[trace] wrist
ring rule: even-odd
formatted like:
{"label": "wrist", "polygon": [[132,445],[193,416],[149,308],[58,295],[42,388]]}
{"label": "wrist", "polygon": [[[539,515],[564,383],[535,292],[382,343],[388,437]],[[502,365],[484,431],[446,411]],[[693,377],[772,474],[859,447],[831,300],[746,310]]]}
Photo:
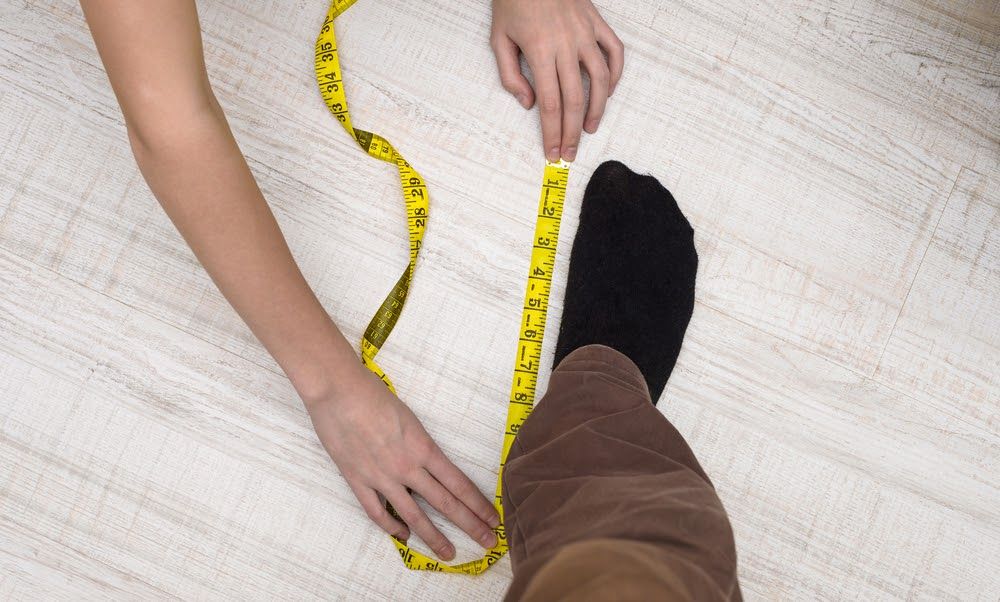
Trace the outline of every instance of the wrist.
{"label": "wrist", "polygon": [[357,354],[340,332],[331,324],[331,331],[319,345],[315,345],[310,352],[303,353],[294,365],[284,366],[285,372],[307,409],[317,404],[341,398],[350,390],[355,389],[364,378],[366,370]]}
{"label": "wrist", "polygon": [[366,370],[355,355],[350,362],[339,362],[326,366],[319,366],[294,378],[290,377],[293,385],[307,410],[311,410],[315,406],[337,400],[349,395],[349,391],[357,388],[359,383],[364,379]]}

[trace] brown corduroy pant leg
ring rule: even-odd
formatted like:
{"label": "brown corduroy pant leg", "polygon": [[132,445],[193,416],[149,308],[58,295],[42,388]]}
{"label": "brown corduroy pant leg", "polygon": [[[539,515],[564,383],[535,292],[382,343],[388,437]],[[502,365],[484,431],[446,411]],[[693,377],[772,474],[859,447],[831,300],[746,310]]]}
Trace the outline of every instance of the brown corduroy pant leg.
{"label": "brown corduroy pant leg", "polygon": [[522,427],[509,454],[503,477],[503,505],[514,576],[505,600],[742,600],[737,578],[735,546],[727,515],[709,480],[681,435],[652,404],[641,371],[624,355],[606,346],[589,345],[571,352],[552,373],[548,391]]}

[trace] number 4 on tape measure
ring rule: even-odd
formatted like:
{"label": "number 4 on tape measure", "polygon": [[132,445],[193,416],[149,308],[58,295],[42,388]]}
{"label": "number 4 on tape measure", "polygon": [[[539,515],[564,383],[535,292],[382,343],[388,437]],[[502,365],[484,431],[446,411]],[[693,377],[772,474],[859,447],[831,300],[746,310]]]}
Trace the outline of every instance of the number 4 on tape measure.
{"label": "number 4 on tape measure", "polygon": [[[527,284],[525,294],[506,424],[503,439],[494,504],[501,517],[501,525],[494,529],[499,543],[479,559],[455,565],[444,564],[409,547],[404,540],[392,537],[405,565],[410,569],[457,573],[479,574],[490,567],[506,553],[508,546],[503,524],[502,489],[502,472],[508,453],[517,433],[533,407],[549,298],[569,168],[569,163],[546,163],[543,177]],[[334,20],[357,0],[332,0],[316,42],[315,69],[318,86],[326,106],[363,150],[372,157],[396,165],[406,207],[409,238],[409,260],[408,264],[366,329],[360,344],[362,362],[395,393],[392,381],[374,359],[397,322],[406,300],[429,217],[429,196],[425,183],[419,173],[380,135],[353,127],[345,93],[334,28]],[[392,506],[386,501],[387,510],[399,518]]]}

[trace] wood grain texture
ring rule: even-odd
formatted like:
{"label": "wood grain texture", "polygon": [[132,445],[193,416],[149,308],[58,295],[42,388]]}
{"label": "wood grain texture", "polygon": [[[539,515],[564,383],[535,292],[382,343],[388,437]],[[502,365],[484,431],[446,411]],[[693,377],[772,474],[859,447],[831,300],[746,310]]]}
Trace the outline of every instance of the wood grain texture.
{"label": "wood grain texture", "polygon": [[[1000,433],[1000,277],[1000,173],[985,175],[969,170],[963,170],[934,234],[904,307],[895,325],[876,376],[929,406],[937,407],[948,419],[946,427],[967,428],[995,437]],[[992,465],[985,467],[995,475],[1000,468],[994,455]]]}
{"label": "wood grain texture", "polygon": [[[611,157],[657,177],[672,191],[695,227],[700,263],[696,311],[677,368],[659,407],[685,434],[714,480],[735,525],[744,588],[750,599],[998,599],[1000,590],[993,559],[1000,557],[998,382],[1000,115],[1000,3],[980,0],[652,2],[598,3],[627,46],[627,69],[598,134],[586,137],[572,173],[550,319],[558,321],[571,241],[584,184],[596,165]],[[0,599],[86,598],[500,599],[511,574],[506,560],[478,579],[405,572],[390,542],[368,521],[319,445],[290,384],[219,294],[151,196],[132,160],[119,111],[77,4],[66,0],[41,0],[0,5]],[[386,135],[424,174],[432,194],[432,219],[407,309],[379,359],[446,453],[487,492],[492,490],[541,167],[537,112],[525,112],[499,86],[490,47],[487,2],[360,2],[337,22],[354,121]],[[325,10],[321,2],[200,2],[209,75],[242,149],[312,286],[347,335],[355,340],[406,262],[406,234],[394,171],[360,153],[325,111],[312,78],[312,42]],[[465,560],[478,550],[453,528],[443,524]]]}
{"label": "wood grain texture", "polygon": [[[394,547],[372,528],[316,440],[285,379],[96,292],[3,252],[0,263],[3,366],[0,448],[0,515],[7,530],[22,529],[24,534],[3,542],[2,562],[12,575],[38,585],[33,569],[55,555],[80,555],[98,560],[110,571],[139,581],[140,588],[118,592],[136,595],[151,588],[178,597],[322,598],[333,592],[341,597],[392,598],[402,591],[418,595],[427,577],[401,569]],[[498,598],[509,580],[509,567],[503,564],[481,580],[449,575],[435,587],[465,587],[470,592]],[[482,444],[463,449],[484,458],[493,455],[490,425],[463,424],[463,433]],[[453,454],[484,489],[495,476],[491,467],[477,469]],[[78,588],[96,593],[105,588],[99,572],[90,579],[76,579]],[[25,555],[23,547],[39,551]]]}
{"label": "wood grain texture", "polygon": [[757,599],[993,599],[1000,590],[990,567],[1000,551],[996,504],[1000,491],[995,480],[998,452],[996,433],[953,420],[951,408],[936,404],[919,404],[903,392],[790,345],[698,303],[680,360],[659,406],[685,435],[716,485],[732,519],[739,547],[743,585]]}
{"label": "wood grain texture", "polygon": [[777,2],[773,0],[728,3],[679,0],[660,4],[651,23],[654,30],[787,87],[830,111],[867,126],[877,127],[928,150],[975,168],[993,170],[1000,159],[1000,115],[993,109],[1000,93],[1000,4],[993,0],[905,0],[893,2],[854,2],[849,0]]}

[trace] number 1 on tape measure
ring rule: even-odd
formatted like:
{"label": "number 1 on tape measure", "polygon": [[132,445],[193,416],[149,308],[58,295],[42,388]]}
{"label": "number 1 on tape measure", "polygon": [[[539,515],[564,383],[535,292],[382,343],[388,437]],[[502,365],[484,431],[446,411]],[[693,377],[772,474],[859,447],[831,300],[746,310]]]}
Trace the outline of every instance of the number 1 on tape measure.
{"label": "number 1 on tape measure", "polygon": [[[485,571],[506,553],[508,545],[503,524],[502,475],[508,453],[517,433],[533,407],[549,298],[569,168],[569,163],[546,163],[539,203],[518,341],[508,414],[503,438],[494,504],[501,518],[501,525],[494,530],[498,543],[481,558],[456,565],[444,564],[409,547],[406,541],[392,537],[404,563],[409,569],[456,573],[478,574]],[[347,102],[334,29],[334,20],[357,0],[332,0],[316,42],[315,69],[318,86],[325,104],[347,132],[368,155],[397,166],[406,207],[410,249],[408,264],[366,329],[360,344],[362,362],[395,393],[391,380],[374,359],[396,324],[406,300],[429,217],[429,197],[425,183],[419,173],[380,135],[353,127]],[[398,519],[398,515],[387,501],[385,508]]]}
{"label": "number 1 on tape measure", "polygon": [[569,169],[569,163],[546,163],[539,202],[529,270],[525,293],[508,410],[508,414],[500,462],[496,498],[499,505],[502,491],[502,473],[509,450],[522,424],[530,413],[534,403],[549,299]]}

